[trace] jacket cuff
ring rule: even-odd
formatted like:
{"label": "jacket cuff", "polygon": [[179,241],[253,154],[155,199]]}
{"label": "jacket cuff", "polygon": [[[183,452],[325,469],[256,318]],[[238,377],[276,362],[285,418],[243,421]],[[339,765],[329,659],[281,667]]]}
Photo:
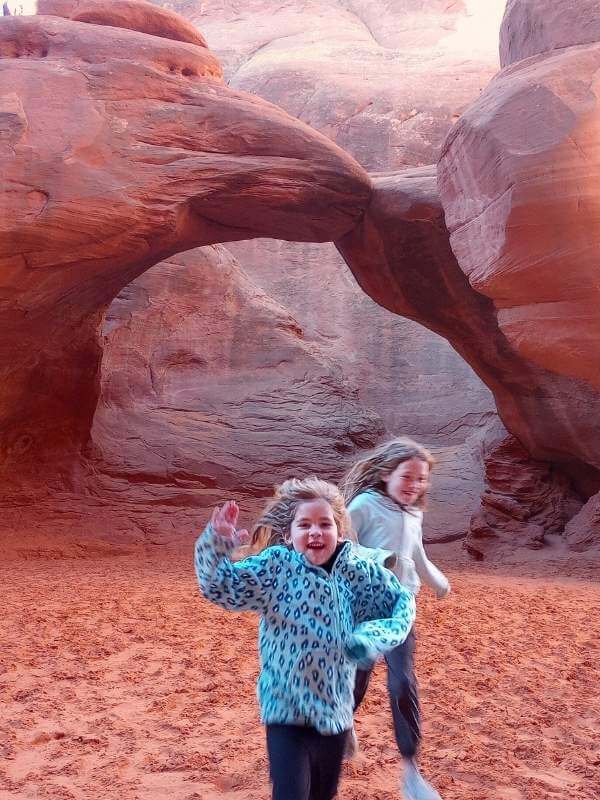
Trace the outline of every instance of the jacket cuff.
{"label": "jacket cuff", "polygon": [[345,651],[346,655],[351,661],[355,662],[358,668],[363,670],[370,669],[376,661],[379,654],[377,650],[368,637],[360,634],[352,634],[348,639],[345,646]]}
{"label": "jacket cuff", "polygon": [[236,547],[236,543],[228,537],[223,537],[217,533],[210,522],[209,522],[198,540],[199,546],[207,545],[220,555],[224,555],[228,556]]}

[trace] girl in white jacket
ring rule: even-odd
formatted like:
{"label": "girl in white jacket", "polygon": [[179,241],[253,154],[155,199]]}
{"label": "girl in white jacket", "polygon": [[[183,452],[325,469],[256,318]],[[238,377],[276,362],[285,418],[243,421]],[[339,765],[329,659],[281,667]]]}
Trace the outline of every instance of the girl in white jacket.
{"label": "girl in white jacket", "polygon": [[[381,445],[354,465],[345,477],[342,486],[351,517],[353,531],[360,546],[394,552],[397,561],[392,568],[402,584],[416,596],[423,581],[442,599],[450,590],[448,579],[427,557],[423,546],[421,524],[433,458],[427,450],[408,438],[397,438]],[[421,775],[417,767],[416,758],[421,736],[417,684],[414,672],[415,635],[412,630],[405,642],[386,654],[388,670],[388,686],[396,740],[404,763],[402,786],[405,800],[441,800],[440,795]],[[355,709],[360,704],[367,690],[371,670],[358,670],[355,684]]]}

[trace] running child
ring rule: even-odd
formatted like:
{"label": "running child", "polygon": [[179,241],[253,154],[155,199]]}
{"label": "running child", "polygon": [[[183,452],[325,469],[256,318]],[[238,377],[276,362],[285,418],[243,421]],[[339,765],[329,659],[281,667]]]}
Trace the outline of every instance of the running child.
{"label": "running child", "polygon": [[378,657],[402,643],[411,629],[415,614],[414,597],[390,571],[373,561],[357,557],[349,541],[344,541],[349,522],[342,495],[336,486],[313,477],[303,480],[292,479],[284,482],[268,505],[265,517],[277,520],[286,542],[234,563],[229,559],[240,538],[235,530],[239,511],[233,500],[214,510],[210,523],[195,544],[195,569],[204,597],[228,610],[251,610],[260,614],[259,643],[261,670],[257,687],[262,720],[265,725],[273,800],[332,800],[336,795],[345,743],[352,724],[354,703],[353,692],[357,666],[368,670]]}
{"label": "running child", "polygon": [[[342,486],[350,514],[353,531],[361,545],[368,548],[383,548],[396,554],[396,561],[392,569],[402,584],[416,596],[423,581],[431,588],[440,600],[450,592],[449,579],[427,558],[422,541],[422,518],[433,459],[426,449],[410,439],[401,437],[384,443],[356,463],[345,476]],[[412,628],[405,641],[385,654],[388,672],[388,686],[396,743],[403,759],[402,787],[405,800],[441,800],[440,795],[420,774],[416,759],[421,737],[418,694],[414,668],[415,634]],[[355,708],[359,706],[365,695],[372,670],[358,668],[355,687]],[[348,741],[350,754],[356,747],[356,738],[353,730]]]}

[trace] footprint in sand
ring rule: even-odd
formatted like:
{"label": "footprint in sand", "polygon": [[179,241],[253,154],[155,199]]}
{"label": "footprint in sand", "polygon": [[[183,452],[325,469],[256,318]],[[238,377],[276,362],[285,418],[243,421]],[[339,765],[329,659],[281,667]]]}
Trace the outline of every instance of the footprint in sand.
{"label": "footprint in sand", "polygon": [[554,789],[565,789],[573,787],[581,782],[581,778],[577,775],[569,771],[558,768],[543,770],[534,770],[523,766],[520,771],[529,778],[541,782]]}
{"label": "footprint in sand", "polygon": [[525,800],[525,795],[518,789],[511,787],[499,786],[501,787],[497,787],[497,800]]}

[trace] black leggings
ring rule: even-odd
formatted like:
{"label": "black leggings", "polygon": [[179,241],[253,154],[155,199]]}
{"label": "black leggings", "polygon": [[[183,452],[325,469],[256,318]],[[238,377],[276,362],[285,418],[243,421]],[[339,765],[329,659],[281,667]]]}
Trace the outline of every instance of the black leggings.
{"label": "black leggings", "polygon": [[288,725],[266,725],[266,736],[272,786],[272,800],[331,800],[336,796],[346,739],[348,731],[335,735],[322,735],[313,728]]}
{"label": "black leggings", "polygon": [[[388,688],[396,742],[401,755],[406,758],[413,758],[416,754],[420,740],[420,717],[417,682],[414,671],[414,655],[416,638],[412,628],[405,642],[387,653],[386,658],[388,673]],[[366,671],[358,670],[356,674],[354,694],[355,710],[360,705],[366,692],[371,674],[371,670]]]}

